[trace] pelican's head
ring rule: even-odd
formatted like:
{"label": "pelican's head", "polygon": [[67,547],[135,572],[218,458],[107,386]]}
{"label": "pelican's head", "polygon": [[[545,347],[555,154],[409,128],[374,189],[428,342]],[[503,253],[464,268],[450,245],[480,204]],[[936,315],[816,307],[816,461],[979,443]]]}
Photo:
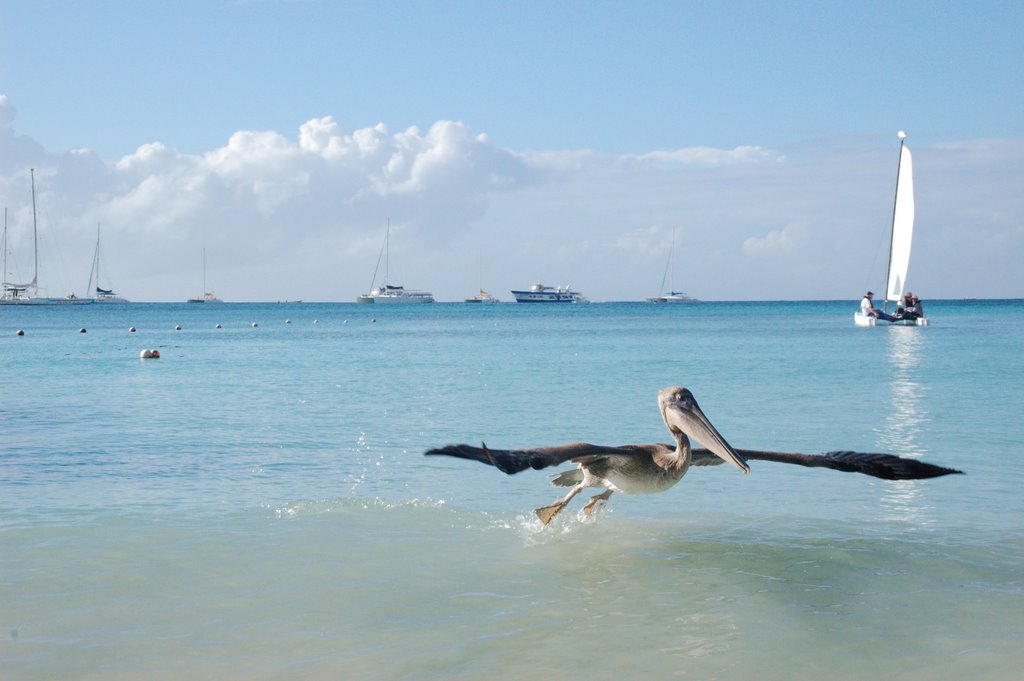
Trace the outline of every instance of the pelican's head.
{"label": "pelican's head", "polygon": [[666,425],[678,442],[683,442],[688,437],[695,439],[724,461],[731,463],[745,472],[749,472],[749,468],[744,460],[729,444],[705,416],[692,394],[687,388],[679,386],[660,389],[658,397],[660,411]]}

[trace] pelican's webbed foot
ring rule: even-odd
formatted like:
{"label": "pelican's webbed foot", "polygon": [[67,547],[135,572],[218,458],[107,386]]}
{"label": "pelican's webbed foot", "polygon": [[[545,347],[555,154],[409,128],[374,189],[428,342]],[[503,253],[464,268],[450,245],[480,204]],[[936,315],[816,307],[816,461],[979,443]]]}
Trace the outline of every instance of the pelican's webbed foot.
{"label": "pelican's webbed foot", "polygon": [[565,501],[559,501],[554,504],[536,509],[535,510],[536,515],[541,521],[545,525],[549,524],[554,517],[567,505]]}
{"label": "pelican's webbed foot", "polygon": [[614,490],[609,489],[602,493],[591,498],[586,505],[582,508],[582,512],[587,518],[591,517],[596,507],[606,501],[610,497]]}
{"label": "pelican's webbed foot", "polygon": [[573,487],[571,491],[562,499],[550,505],[536,509],[535,513],[544,525],[549,524],[554,517],[567,506],[570,501],[582,490],[584,486],[582,482]]}

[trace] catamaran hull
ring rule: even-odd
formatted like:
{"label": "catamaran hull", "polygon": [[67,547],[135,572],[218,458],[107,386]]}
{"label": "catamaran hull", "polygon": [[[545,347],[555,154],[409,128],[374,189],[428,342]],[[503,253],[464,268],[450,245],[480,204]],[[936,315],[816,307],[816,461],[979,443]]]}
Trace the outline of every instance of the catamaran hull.
{"label": "catamaran hull", "polygon": [[423,304],[435,302],[432,296],[378,296],[360,295],[355,302],[365,304]]}
{"label": "catamaran hull", "polygon": [[74,299],[34,298],[26,298],[22,299],[0,299],[0,305],[30,305],[34,306],[45,305],[49,306],[60,305],[79,305],[92,304],[94,301],[90,299],[82,299],[78,298]]}
{"label": "catamaran hull", "polygon": [[[924,317],[919,317],[915,319],[899,319],[892,321],[882,320],[886,325],[909,326],[928,326],[928,319]],[[854,322],[856,327],[874,327],[879,325],[879,319],[872,316],[854,313]]]}

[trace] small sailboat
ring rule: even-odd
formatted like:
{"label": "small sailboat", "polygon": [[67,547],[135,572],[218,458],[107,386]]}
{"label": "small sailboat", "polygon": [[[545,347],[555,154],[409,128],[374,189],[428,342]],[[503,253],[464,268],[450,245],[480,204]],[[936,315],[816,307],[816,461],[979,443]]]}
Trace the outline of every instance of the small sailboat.
{"label": "small sailboat", "polygon": [[[390,220],[388,220],[384,244],[376,266],[370,292],[357,296],[356,303],[387,304],[412,304],[431,303],[435,302],[433,296],[430,292],[406,289],[402,286],[389,284],[389,260]],[[386,266],[382,286],[374,287],[382,257]]]}
{"label": "small sailboat", "polygon": [[[675,291],[674,278],[675,230],[673,230],[672,243],[661,285],[660,291],[663,291],[658,296],[647,298],[647,301],[653,303],[693,303],[699,301],[683,292]],[[669,282],[669,289],[665,288],[666,278]]]}
{"label": "small sailboat", "polygon": [[9,281],[7,267],[7,224],[5,211],[3,273],[3,281],[0,287],[0,305],[73,305],[88,304],[93,302],[91,298],[78,298],[73,292],[62,298],[53,298],[45,296],[39,294],[39,268],[36,199],[33,169],[30,168],[33,224],[33,231],[34,271],[32,280],[27,283],[16,283]]}
{"label": "small sailboat", "polygon": [[216,297],[214,293],[206,290],[206,264],[205,247],[203,250],[203,283],[202,287],[203,293],[200,297],[188,299],[187,303],[220,303],[224,301]]}
{"label": "small sailboat", "polygon": [[[484,289],[482,283],[480,284],[479,291],[476,295],[464,299],[464,303],[474,303],[493,304],[500,303],[499,299]],[[479,268],[480,272],[480,280],[483,281],[483,259],[481,255]]]}
{"label": "small sailboat", "polygon": [[[899,131],[900,149],[891,233],[889,260],[883,310],[886,310],[889,301],[901,304],[906,286],[910,258],[915,214],[912,161],[910,150],[905,143],[907,135],[904,131]],[[857,311],[854,315],[855,326],[871,327],[877,325],[878,318]],[[922,315],[911,319],[894,319],[893,324],[924,326],[928,324],[928,319]]]}
{"label": "small sailboat", "polygon": [[100,226],[98,223],[97,228],[97,238],[92,267],[90,271],[90,276],[86,291],[93,293],[93,302],[109,304],[114,303],[126,303],[131,302],[126,299],[116,294],[112,288],[106,289],[100,287]]}

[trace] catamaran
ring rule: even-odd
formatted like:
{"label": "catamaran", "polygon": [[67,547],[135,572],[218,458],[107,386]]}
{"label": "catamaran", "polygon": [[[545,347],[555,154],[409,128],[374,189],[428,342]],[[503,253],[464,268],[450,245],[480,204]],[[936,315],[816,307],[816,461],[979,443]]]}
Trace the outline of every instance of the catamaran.
{"label": "catamaran", "polygon": [[[655,297],[647,298],[647,301],[653,303],[689,303],[700,302],[695,298],[690,296],[683,292],[675,291],[674,280],[675,232],[673,229],[672,241],[672,245],[663,277],[660,290],[662,293]],[[669,289],[665,290],[665,284],[667,278],[669,281]]]}
{"label": "catamaran", "polygon": [[91,298],[79,298],[72,293],[63,298],[55,298],[39,295],[38,275],[39,271],[37,218],[34,176],[34,169],[30,169],[33,223],[34,274],[31,281],[23,284],[9,281],[7,267],[7,233],[6,210],[5,215],[3,254],[3,281],[0,287],[0,305],[73,305],[88,304],[93,302]]}
{"label": "catamaran", "polygon": [[[909,266],[915,214],[912,163],[910,149],[904,144],[907,134],[902,130],[898,134],[900,141],[900,149],[891,233],[889,264],[883,306],[885,311],[890,300],[900,304],[906,289],[907,274]],[[878,318],[857,311],[854,315],[855,326],[872,327],[877,325]],[[890,323],[896,324],[924,326],[928,324],[928,319],[922,315],[913,319],[897,319]]]}
{"label": "catamaran", "polygon": [[[402,286],[389,284],[389,260],[390,220],[388,220],[384,244],[379,255],[369,293],[359,295],[356,300],[357,303],[387,304],[412,304],[431,303],[435,302],[433,296],[430,292],[406,289]],[[382,256],[385,263],[384,279],[381,286],[374,288]]]}
{"label": "catamaran", "polygon": [[116,294],[112,288],[108,289],[101,288],[100,283],[100,227],[98,223],[97,228],[97,238],[92,267],[90,271],[90,276],[86,291],[93,293],[93,302],[110,304],[113,303],[126,303],[131,302],[126,299]]}
{"label": "catamaran", "polygon": [[481,287],[478,294],[477,294],[464,300],[464,302],[469,303],[496,304],[501,302],[500,300]]}
{"label": "catamaran", "polygon": [[224,301],[216,297],[214,293],[206,290],[206,264],[205,247],[203,250],[203,283],[202,287],[203,293],[200,297],[190,298],[186,301],[189,303],[220,303]]}

